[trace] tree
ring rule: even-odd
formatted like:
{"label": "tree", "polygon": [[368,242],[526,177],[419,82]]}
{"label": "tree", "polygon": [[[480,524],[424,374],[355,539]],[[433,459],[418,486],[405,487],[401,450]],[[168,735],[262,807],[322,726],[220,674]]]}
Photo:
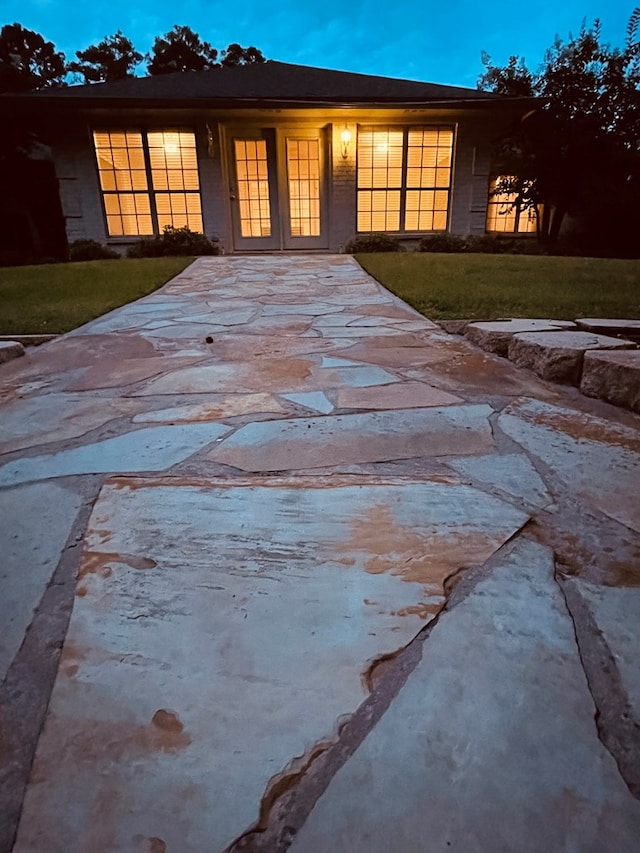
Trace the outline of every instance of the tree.
{"label": "tree", "polygon": [[265,62],[265,58],[260,50],[252,46],[243,49],[238,43],[232,43],[221,53],[221,66],[228,67]]}
{"label": "tree", "polygon": [[478,81],[479,88],[505,95],[519,96],[538,95],[542,105],[499,140],[496,164],[501,173],[511,176],[498,184],[497,191],[517,193],[519,203],[526,206],[545,205],[540,231],[542,239],[556,242],[567,213],[576,220],[593,245],[593,239],[605,243],[631,237],[638,227],[637,203],[633,201],[640,188],[640,46],[638,39],[640,11],[637,7],[629,19],[624,47],[618,48],[601,43],[601,24],[597,19],[590,30],[583,24],[577,36],[570,36],[567,44],[557,38],[545,55],[543,63],[536,72],[530,72],[522,58],[512,56],[503,68],[492,65],[489,55],[483,55],[484,73]]}
{"label": "tree", "polygon": [[57,52],[52,42],[45,41],[40,34],[23,28],[19,23],[4,25],[0,31],[0,92],[28,92],[50,87],[64,85],[63,79],[66,73],[65,58],[63,52]]}
{"label": "tree", "polygon": [[119,30],[114,35],[106,36],[98,45],[92,45],[81,51],[76,51],[77,61],[70,62],[67,69],[82,76],[85,83],[101,82],[121,79],[134,76],[135,67],[142,61],[143,55],[136,51],[131,41]]}
{"label": "tree", "polygon": [[209,69],[217,66],[217,58],[218,52],[207,42],[201,41],[200,37],[188,27],[175,25],[164,37],[157,37],[148,56],[147,74],[154,75],[183,71],[200,71]]}

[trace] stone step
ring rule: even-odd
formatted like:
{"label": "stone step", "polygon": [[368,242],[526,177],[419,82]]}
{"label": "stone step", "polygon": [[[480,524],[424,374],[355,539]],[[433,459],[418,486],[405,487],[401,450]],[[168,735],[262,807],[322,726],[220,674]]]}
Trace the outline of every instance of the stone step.
{"label": "stone step", "polygon": [[4,340],[0,342],[0,364],[7,362],[17,357],[24,356],[25,352],[24,346],[20,342],[13,340]]}
{"label": "stone step", "polygon": [[640,414],[640,350],[617,350],[615,351],[597,351],[585,353],[580,390],[587,396],[596,397],[611,403],[628,408]]}
{"label": "stone step", "polygon": [[576,328],[572,321],[524,318],[485,322],[468,323],[464,333],[469,340],[486,351],[507,357],[509,344],[514,335],[521,333],[546,332],[553,332]]}
{"label": "stone step", "polygon": [[608,336],[594,334],[582,331],[528,332],[515,335],[511,340],[508,350],[508,358],[519,367],[531,369],[539,376],[544,379],[564,384],[579,385],[585,352],[592,350],[611,350],[636,348],[634,343]]}
{"label": "stone step", "polygon": [[576,325],[582,330],[598,334],[619,335],[637,340],[640,338],[640,319],[604,318],[582,318],[576,320]]}

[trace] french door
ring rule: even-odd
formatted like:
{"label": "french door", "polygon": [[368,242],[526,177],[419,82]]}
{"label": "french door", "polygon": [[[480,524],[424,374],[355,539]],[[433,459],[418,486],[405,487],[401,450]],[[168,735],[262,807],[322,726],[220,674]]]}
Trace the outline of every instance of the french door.
{"label": "french door", "polygon": [[323,129],[232,127],[227,129],[227,148],[229,195],[235,249],[265,251],[328,248],[326,184],[326,144]]}

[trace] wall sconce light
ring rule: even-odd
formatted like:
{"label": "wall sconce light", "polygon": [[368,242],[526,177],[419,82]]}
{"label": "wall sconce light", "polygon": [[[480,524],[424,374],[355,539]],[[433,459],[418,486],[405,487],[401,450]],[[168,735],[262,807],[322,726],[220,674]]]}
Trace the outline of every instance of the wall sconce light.
{"label": "wall sconce light", "polygon": [[215,159],[216,155],[216,142],[214,130],[217,131],[217,125],[214,125],[212,129],[207,122],[206,126],[207,138],[207,153],[209,158]]}
{"label": "wall sconce light", "polygon": [[351,132],[345,127],[341,134],[341,155],[344,160],[348,159],[349,155],[349,145],[351,141]]}

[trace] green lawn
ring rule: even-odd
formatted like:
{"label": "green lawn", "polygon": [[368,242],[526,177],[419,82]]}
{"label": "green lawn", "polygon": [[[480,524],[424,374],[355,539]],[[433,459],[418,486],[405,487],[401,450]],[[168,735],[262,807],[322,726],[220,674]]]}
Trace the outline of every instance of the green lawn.
{"label": "green lawn", "polygon": [[360,254],[355,257],[366,270],[386,287],[431,319],[494,319],[502,317],[531,317],[565,319],[585,317],[640,318],[640,260],[595,259],[566,257],[474,254],[398,253]]}
{"label": "green lawn", "polygon": [[0,268],[0,335],[60,333],[73,329],[115,308],[139,298],[155,290],[187,266],[194,259],[189,257],[172,257],[166,258],[109,260],[30,266]]}

